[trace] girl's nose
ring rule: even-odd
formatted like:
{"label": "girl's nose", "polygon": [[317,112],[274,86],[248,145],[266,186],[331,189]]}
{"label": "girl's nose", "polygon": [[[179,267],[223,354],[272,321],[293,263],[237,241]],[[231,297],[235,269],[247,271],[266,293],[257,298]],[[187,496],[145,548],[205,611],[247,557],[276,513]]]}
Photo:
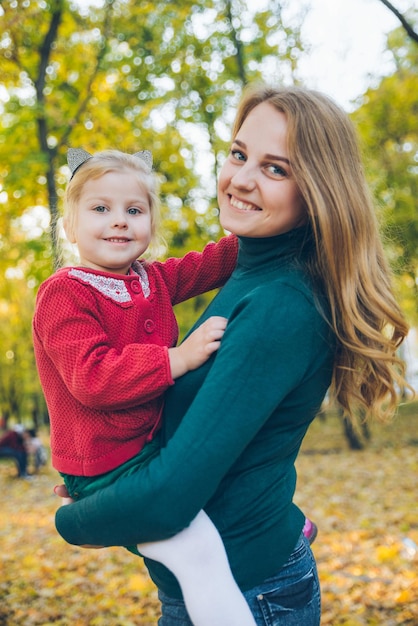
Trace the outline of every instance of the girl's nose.
{"label": "girl's nose", "polygon": [[112,223],[112,227],[117,228],[127,228],[127,223],[126,214],[123,212],[116,214],[113,216]]}

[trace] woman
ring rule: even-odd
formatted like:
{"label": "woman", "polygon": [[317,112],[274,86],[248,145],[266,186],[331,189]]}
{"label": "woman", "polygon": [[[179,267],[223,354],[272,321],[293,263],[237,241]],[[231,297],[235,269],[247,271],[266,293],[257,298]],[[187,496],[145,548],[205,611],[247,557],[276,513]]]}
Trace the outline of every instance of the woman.
{"label": "woman", "polygon": [[[353,416],[358,408],[378,417],[386,417],[396,406],[395,382],[403,384],[403,366],[395,353],[408,328],[393,297],[373,209],[364,178],[355,134],[347,115],[324,95],[304,89],[258,86],[246,92],[238,110],[230,153],[220,173],[218,188],[221,226],[239,237],[239,255],[236,270],[197,323],[214,314],[229,318],[219,351],[200,368],[179,379],[167,395],[162,452],[141,471],[77,504],[59,509],[56,518],[57,529],[68,542],[80,545],[122,545],[168,538],[186,527],[202,507],[209,514],[222,536],[234,576],[243,591],[258,624],[317,625],[320,620],[320,594],[315,562],[303,532],[304,515],[293,502],[296,483],[295,461],[304,436],[329,386],[346,413]],[[169,572],[153,560],[145,560],[159,591],[162,607],[161,626],[190,625],[176,580]]]}

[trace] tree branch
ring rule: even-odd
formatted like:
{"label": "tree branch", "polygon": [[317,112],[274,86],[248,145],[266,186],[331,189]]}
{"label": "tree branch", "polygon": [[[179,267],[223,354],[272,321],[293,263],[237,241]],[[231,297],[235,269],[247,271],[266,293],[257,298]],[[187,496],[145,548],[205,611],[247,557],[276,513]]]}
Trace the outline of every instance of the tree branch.
{"label": "tree branch", "polygon": [[39,49],[40,61],[38,71],[38,76],[34,82],[37,96],[38,103],[44,102],[44,95],[43,93],[45,85],[46,76],[46,72],[49,62],[53,44],[56,39],[59,25],[60,25],[62,18],[63,5],[62,0],[59,0],[56,4],[51,16],[51,20],[48,31]]}
{"label": "tree branch", "polygon": [[78,107],[75,113],[67,125],[58,145],[61,146],[66,145],[68,139],[74,127],[78,122],[87,106],[91,96],[91,87],[101,67],[102,61],[107,51],[107,46],[109,31],[111,23],[112,0],[106,0],[103,27],[103,45],[99,48],[94,67],[88,78],[87,84],[86,84],[84,97],[80,99]]}
{"label": "tree branch", "polygon": [[226,13],[227,19],[230,25],[231,31],[231,38],[236,50],[235,58],[237,63],[238,73],[239,77],[241,81],[242,85],[246,85],[248,81],[247,80],[244,58],[243,57],[244,52],[242,43],[236,30],[233,23],[233,18],[231,2],[230,0],[226,1]]}
{"label": "tree branch", "polygon": [[413,27],[399,11],[392,4],[392,3],[387,0],[380,0],[397,18],[400,22],[407,33],[412,40],[418,43],[418,32],[415,31]]}

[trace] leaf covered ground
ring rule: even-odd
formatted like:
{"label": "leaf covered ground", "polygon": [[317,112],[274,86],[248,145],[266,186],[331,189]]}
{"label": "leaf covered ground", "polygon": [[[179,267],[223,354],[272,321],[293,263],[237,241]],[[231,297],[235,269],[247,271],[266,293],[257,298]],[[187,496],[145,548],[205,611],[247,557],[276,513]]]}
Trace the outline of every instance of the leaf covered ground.
{"label": "leaf covered ground", "polygon": [[[418,403],[402,407],[399,417],[389,426],[373,426],[371,440],[365,449],[353,452],[348,449],[339,420],[332,412],[323,420],[316,420],[305,441],[298,463],[299,480],[297,501],[308,515],[318,524],[320,531],[314,547],[321,579],[323,606],[322,626],[418,626],[418,512],[417,508],[418,462]],[[52,491],[53,485],[60,481],[52,468],[45,468],[30,481],[16,480],[14,465],[3,461],[0,465],[0,626],[150,626],[157,623],[159,612],[156,591],[140,561],[122,548],[90,551],[67,546],[55,532],[53,518],[58,502]]]}

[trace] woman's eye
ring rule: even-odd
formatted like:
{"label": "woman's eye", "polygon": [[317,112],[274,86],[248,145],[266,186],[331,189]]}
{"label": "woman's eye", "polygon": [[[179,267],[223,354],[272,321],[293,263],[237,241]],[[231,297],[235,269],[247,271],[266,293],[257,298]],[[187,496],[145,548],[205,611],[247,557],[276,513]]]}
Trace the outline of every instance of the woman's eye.
{"label": "woman's eye", "polygon": [[271,173],[274,177],[279,178],[286,178],[288,175],[287,171],[282,167],[278,165],[272,164],[266,167],[267,171]]}
{"label": "woman's eye", "polygon": [[245,161],[245,157],[243,153],[239,150],[238,150],[234,149],[236,150],[231,150],[231,156],[235,159],[241,161]]}

